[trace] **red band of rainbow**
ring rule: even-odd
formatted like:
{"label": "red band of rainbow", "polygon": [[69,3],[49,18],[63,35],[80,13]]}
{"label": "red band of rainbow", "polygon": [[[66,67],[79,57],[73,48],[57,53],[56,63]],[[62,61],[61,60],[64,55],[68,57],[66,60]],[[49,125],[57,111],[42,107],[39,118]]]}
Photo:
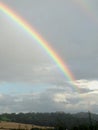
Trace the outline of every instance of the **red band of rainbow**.
{"label": "red band of rainbow", "polygon": [[32,38],[36,40],[39,45],[43,48],[58,66],[62,71],[63,73],[66,77],[68,81],[72,81],[70,82],[75,86],[76,86],[75,81],[76,81],[74,76],[68,67],[68,65],[63,62],[63,61],[56,53],[49,45],[38,33],[39,32],[36,32],[34,28],[29,25],[26,21],[19,16],[12,10],[7,6],[5,4],[1,3],[0,4],[0,9],[2,12],[8,16],[19,25],[20,25],[20,27],[24,29],[28,34],[29,32],[29,36],[30,34]]}

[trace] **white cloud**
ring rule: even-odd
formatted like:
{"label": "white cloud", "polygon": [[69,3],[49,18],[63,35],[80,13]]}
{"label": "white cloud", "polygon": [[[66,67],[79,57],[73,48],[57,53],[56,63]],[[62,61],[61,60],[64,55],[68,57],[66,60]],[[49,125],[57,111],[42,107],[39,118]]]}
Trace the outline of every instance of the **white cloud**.
{"label": "white cloud", "polygon": [[86,88],[90,90],[98,90],[98,81],[96,80],[77,80],[75,84],[81,88]]}
{"label": "white cloud", "polygon": [[56,102],[63,102],[67,103],[66,96],[66,94],[60,93],[56,93],[54,96],[53,100]]}

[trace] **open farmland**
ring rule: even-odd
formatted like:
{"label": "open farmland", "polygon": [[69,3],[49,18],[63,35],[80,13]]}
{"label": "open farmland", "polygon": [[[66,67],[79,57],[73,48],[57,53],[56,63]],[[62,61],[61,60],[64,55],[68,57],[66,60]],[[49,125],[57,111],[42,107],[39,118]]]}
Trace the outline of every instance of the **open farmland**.
{"label": "open farmland", "polygon": [[46,129],[53,129],[53,127],[47,127],[34,125],[29,124],[25,124],[19,123],[9,122],[1,121],[0,124],[0,128],[1,130],[5,129],[9,130],[10,129],[20,129],[29,130],[33,128]]}

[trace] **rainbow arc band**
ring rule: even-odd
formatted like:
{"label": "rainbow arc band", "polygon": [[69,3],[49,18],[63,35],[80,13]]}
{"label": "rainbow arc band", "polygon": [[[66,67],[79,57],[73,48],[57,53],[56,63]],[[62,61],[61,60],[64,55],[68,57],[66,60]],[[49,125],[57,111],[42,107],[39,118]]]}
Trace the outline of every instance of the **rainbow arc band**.
{"label": "rainbow arc band", "polygon": [[39,34],[34,28],[29,25],[29,23],[28,23],[18,15],[6,5],[4,3],[0,3],[0,11],[1,11],[6,15],[12,19],[12,21],[16,22],[20,27],[30,35],[31,35],[32,38],[43,48],[48,55],[49,56],[50,56],[60,69],[61,70],[68,81],[71,81],[72,85],[76,87],[77,86],[75,82],[76,82],[75,77],[72,73],[68,67],[68,65],[63,62],[63,61],[52,48],[52,47],[49,46],[48,42],[43,39],[41,35],[39,35]]}

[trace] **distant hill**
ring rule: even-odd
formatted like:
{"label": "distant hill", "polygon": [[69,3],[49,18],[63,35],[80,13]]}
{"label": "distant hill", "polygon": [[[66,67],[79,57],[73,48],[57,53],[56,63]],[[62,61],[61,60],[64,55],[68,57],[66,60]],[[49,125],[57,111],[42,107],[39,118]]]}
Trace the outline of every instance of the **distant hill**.
{"label": "distant hill", "polygon": [[[89,118],[89,116],[88,112],[79,112],[81,113],[71,114],[75,117],[80,118],[87,118],[85,119]],[[91,118],[94,120],[98,121],[98,114],[91,113]]]}

